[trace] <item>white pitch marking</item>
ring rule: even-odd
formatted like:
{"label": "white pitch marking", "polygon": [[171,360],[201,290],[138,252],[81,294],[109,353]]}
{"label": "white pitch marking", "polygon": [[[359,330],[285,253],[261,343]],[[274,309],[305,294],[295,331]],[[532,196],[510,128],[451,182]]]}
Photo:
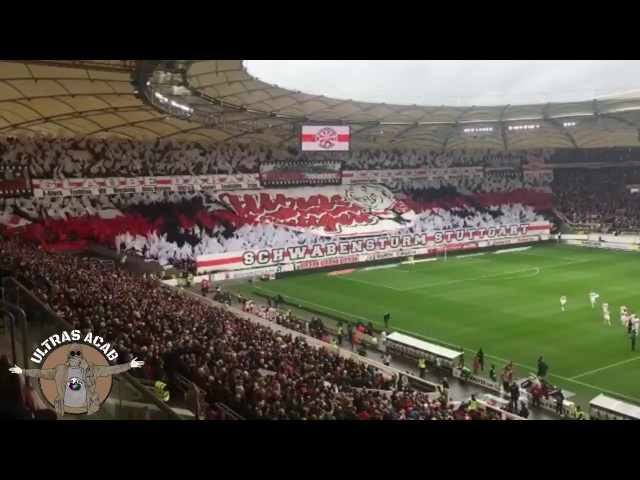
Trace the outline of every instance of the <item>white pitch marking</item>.
{"label": "white pitch marking", "polygon": [[[363,320],[381,326],[381,322],[374,320],[327,307],[294,297],[261,287],[254,287],[255,289],[264,291],[273,294],[280,294],[289,299],[336,313],[340,314],[344,316]],[[624,395],[616,392],[575,380],[576,377],[566,377],[555,374],[548,374],[548,376],[596,390],[601,392],[606,393],[629,400],[633,402],[640,403],[640,399]],[[509,360],[494,356],[485,354],[486,357],[505,363],[509,363]],[[535,371],[537,369],[514,362],[513,363],[517,366],[524,368],[530,371]],[[409,335],[416,336],[413,333],[395,328],[393,330]],[[465,351],[476,353],[476,350],[463,347]],[[586,375],[582,373],[580,376]]]}
{"label": "white pitch marking", "polygon": [[571,377],[571,381],[581,377],[587,376],[591,374],[595,373],[612,368],[640,359],[640,355],[639,357],[636,357],[619,362],[603,367],[583,373],[575,376]]}
{"label": "white pitch marking", "polygon": [[[489,279],[495,277],[502,277],[534,270],[539,270],[547,268],[554,268],[576,264],[589,262],[591,260],[581,260],[553,265],[538,267],[534,267],[513,271],[486,275],[442,282],[421,285],[401,290],[403,291],[410,291],[425,288],[431,288],[448,285],[484,279]],[[506,278],[507,281],[514,278]]]}

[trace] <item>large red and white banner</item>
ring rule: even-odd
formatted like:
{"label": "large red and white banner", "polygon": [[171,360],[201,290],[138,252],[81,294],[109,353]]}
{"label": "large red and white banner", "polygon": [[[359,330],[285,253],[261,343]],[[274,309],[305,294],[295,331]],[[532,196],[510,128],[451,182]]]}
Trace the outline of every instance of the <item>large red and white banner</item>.
{"label": "large red and white banner", "polygon": [[301,133],[301,151],[320,151],[324,152],[337,151],[349,151],[350,143],[350,126],[329,126],[303,125]]}
{"label": "large red and white banner", "polygon": [[71,179],[54,180],[50,179],[32,179],[33,192],[35,197],[55,196],[60,197],[91,195],[110,195],[124,193],[136,193],[169,191],[175,192],[218,191],[224,190],[253,189],[260,189],[259,174],[232,174],[228,175],[173,176],[120,177]]}
{"label": "large red and white banner", "polygon": [[444,180],[459,178],[480,178],[484,176],[484,167],[452,167],[450,168],[427,168],[405,169],[375,170],[351,171],[343,171],[342,178],[343,184],[383,184],[392,181],[408,180],[413,179]]}
{"label": "large red and white banner", "polygon": [[242,218],[245,223],[270,223],[289,227],[294,229],[309,230],[316,234],[324,236],[367,236],[396,230],[409,223],[415,218],[415,213],[403,202],[395,198],[392,192],[382,185],[345,185],[310,188],[271,189],[258,191],[222,192],[215,195],[217,201]]}
{"label": "large red and white banner", "polygon": [[425,254],[447,248],[453,251],[466,244],[470,248],[479,248],[485,246],[490,246],[491,242],[510,239],[518,242],[535,241],[550,234],[550,225],[545,222],[535,222],[528,224],[499,225],[414,234],[376,236],[364,238],[335,238],[335,241],[319,244],[224,253],[198,256],[196,262],[198,273],[222,270],[234,270],[292,264],[296,265],[295,269],[313,268]]}

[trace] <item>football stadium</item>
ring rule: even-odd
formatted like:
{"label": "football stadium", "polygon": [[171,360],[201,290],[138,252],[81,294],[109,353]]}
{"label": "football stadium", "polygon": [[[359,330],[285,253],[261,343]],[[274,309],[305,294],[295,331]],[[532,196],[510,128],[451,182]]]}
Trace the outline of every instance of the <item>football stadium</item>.
{"label": "football stadium", "polygon": [[[0,252],[2,308],[0,327],[0,418],[35,420],[640,420],[639,297],[635,285],[640,237],[640,90],[622,80],[640,69],[640,61],[619,62],[617,85],[592,72],[596,86],[578,82],[572,62],[545,65],[535,62],[424,61],[356,62],[348,68],[338,61],[152,60],[0,60]],[[522,95],[530,86],[512,79],[540,76],[544,70],[559,94]],[[453,81],[473,69],[484,90]],[[481,79],[480,71],[504,72],[506,77]],[[592,67],[610,71],[616,61],[602,62]],[[421,93],[411,97],[411,82]]]}

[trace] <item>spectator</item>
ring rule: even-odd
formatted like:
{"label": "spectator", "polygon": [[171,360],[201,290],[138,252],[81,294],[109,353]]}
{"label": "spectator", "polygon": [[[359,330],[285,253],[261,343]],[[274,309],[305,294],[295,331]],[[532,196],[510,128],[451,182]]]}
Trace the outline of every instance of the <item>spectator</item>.
{"label": "spectator", "polygon": [[[393,389],[397,379],[386,376],[371,365],[336,355],[332,349],[312,347],[301,338],[277,333],[270,329],[239,318],[229,310],[210,307],[160,286],[153,280],[133,276],[124,270],[114,270],[78,257],[43,252],[32,246],[14,240],[0,244],[0,261],[75,328],[99,334],[113,345],[125,362],[135,357],[158,367],[150,374],[157,378],[165,371],[182,373],[207,393],[207,403],[223,402],[246,419],[421,419],[452,419],[458,410],[449,410],[445,396],[441,402],[429,402],[425,395],[408,388],[402,391]],[[383,390],[392,391],[391,396],[381,395]],[[275,315],[266,308],[262,314]],[[284,315],[283,321],[296,321]],[[449,390],[445,379],[442,384]]]}

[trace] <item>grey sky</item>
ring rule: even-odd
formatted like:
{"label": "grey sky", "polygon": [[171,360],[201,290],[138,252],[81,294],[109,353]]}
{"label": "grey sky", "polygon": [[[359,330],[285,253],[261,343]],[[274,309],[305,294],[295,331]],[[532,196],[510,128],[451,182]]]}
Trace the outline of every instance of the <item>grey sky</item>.
{"label": "grey sky", "polygon": [[581,101],[636,90],[640,91],[640,60],[599,60],[593,61],[551,60],[361,60],[247,60],[248,72],[264,81],[307,93],[324,95],[337,98],[386,103],[430,105],[494,105]]}

